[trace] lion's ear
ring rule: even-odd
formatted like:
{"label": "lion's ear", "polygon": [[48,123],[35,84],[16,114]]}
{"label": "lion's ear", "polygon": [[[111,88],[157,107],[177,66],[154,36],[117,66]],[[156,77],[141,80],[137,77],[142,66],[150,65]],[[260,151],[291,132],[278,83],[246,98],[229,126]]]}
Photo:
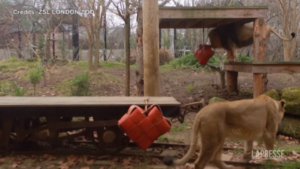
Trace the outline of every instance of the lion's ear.
{"label": "lion's ear", "polygon": [[285,103],[286,101],[282,99],[281,101],[280,99],[280,104],[283,109],[285,107]]}

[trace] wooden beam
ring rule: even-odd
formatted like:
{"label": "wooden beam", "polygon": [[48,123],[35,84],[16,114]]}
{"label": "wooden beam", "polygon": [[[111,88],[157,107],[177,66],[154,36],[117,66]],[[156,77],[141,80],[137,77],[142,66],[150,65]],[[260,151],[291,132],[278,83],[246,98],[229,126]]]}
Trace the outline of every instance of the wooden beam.
{"label": "wooden beam", "polygon": [[[255,61],[259,61],[261,62],[265,60],[266,50],[266,45],[267,41],[266,34],[266,20],[264,19],[256,19],[254,23],[254,32],[253,36],[254,40],[253,45],[254,54],[253,59],[255,63]],[[254,79],[253,86],[253,97],[255,98],[264,93],[264,91],[266,88],[267,80],[265,75],[257,73],[254,73],[253,76],[253,81]]]}
{"label": "wooden beam", "polygon": [[187,21],[186,24],[186,28],[193,28],[193,26],[198,25],[204,25],[203,20],[201,19],[196,19],[198,20]]}
{"label": "wooden beam", "polygon": [[254,18],[252,19],[259,18],[263,18],[267,17],[268,12],[268,8],[266,7],[254,7],[256,8],[250,7],[224,7],[220,8],[216,7],[164,7],[159,9],[159,18],[163,18],[184,19],[184,18],[189,19],[197,19],[201,18],[203,19],[220,18],[224,19],[225,18]]}
{"label": "wooden beam", "polygon": [[144,95],[147,96],[159,96],[160,94],[159,70],[159,59],[158,54],[159,42],[158,38],[159,34],[158,29],[159,29],[158,20],[158,1],[150,0],[145,0],[147,1],[143,1],[143,45],[144,57],[143,55],[144,61]]}
{"label": "wooden beam", "polygon": [[300,63],[290,62],[275,62],[259,63],[253,62],[255,63],[247,62],[228,62],[224,64],[224,70],[227,71],[233,71],[251,73],[268,73],[266,74],[273,73],[300,73]]}

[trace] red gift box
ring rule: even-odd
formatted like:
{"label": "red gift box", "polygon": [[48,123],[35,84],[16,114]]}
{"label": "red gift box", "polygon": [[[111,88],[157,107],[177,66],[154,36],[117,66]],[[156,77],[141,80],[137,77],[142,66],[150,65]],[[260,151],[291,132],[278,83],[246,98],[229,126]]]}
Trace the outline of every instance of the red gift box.
{"label": "red gift box", "polygon": [[145,112],[142,108],[138,107],[140,106],[133,105],[131,106],[130,106],[126,114],[123,115],[118,122],[118,126],[127,134],[127,136],[141,148],[145,150],[146,149],[160,136],[164,134],[169,131],[171,127],[171,123],[166,119],[165,119],[159,106],[155,105],[150,106]]}
{"label": "red gift box", "polygon": [[206,65],[208,61],[214,54],[214,52],[212,50],[210,45],[204,45],[200,44],[196,50],[194,54],[194,55],[198,60],[198,62],[202,65]]}

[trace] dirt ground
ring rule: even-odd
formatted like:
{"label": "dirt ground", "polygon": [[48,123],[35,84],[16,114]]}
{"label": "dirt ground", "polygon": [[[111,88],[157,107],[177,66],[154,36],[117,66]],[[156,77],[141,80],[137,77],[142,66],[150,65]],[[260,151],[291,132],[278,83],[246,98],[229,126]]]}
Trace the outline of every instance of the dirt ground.
{"label": "dirt ground", "polygon": [[[240,92],[236,94],[229,93],[220,87],[219,73],[207,72],[200,70],[194,70],[186,68],[176,69],[162,66],[160,69],[160,82],[161,96],[170,96],[174,97],[183,104],[199,101],[203,98],[207,104],[209,99],[216,96],[229,100],[235,100],[253,97],[253,75],[249,73],[239,73],[238,82]],[[37,87],[36,96],[70,96],[70,81],[77,75],[87,70],[87,62],[73,62],[61,61],[47,68],[45,73],[46,77],[45,82],[43,80]],[[124,96],[125,90],[125,68],[124,64],[112,63],[101,63],[100,67],[90,74],[91,87],[89,92],[91,96]],[[26,89],[25,96],[33,96],[33,87],[28,78],[28,70],[33,67],[32,63],[21,64],[9,63],[5,61],[0,61],[0,79],[2,91],[8,81],[16,82],[18,86]],[[183,124],[177,122],[172,124],[172,130],[158,140],[160,141],[166,141],[189,143],[189,136],[195,113],[191,113],[187,115]],[[275,89],[280,92],[283,88],[291,86],[296,86],[300,84],[300,74],[288,74],[279,73],[268,75],[268,90]],[[131,74],[130,91],[132,97],[136,94],[135,80],[135,66],[131,66]],[[242,142],[227,141],[226,144],[237,147],[242,146]]]}

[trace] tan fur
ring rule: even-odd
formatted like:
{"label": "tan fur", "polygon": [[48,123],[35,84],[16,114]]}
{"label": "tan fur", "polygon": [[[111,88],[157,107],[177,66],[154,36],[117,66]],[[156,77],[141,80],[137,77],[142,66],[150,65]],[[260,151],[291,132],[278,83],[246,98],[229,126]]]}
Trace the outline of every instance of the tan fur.
{"label": "tan fur", "polygon": [[217,102],[209,105],[200,110],[196,117],[195,117],[190,148],[185,156],[181,159],[174,161],[173,165],[181,165],[187,162],[195,152],[198,137],[200,138],[201,146],[201,151],[199,156],[195,163],[195,169],[203,169],[207,163],[211,161],[213,163],[218,167],[223,169],[231,167],[221,161],[221,155],[224,142],[226,138],[233,138],[245,140],[245,148],[244,161],[251,161],[251,153],[253,141],[261,138],[263,139],[267,150],[273,150],[274,144],[279,123],[280,123],[284,115],[285,109],[284,111],[285,102],[284,100],[276,101],[266,95],[262,95],[254,99],[223,102]]}
{"label": "tan fur", "polygon": [[[233,57],[234,60],[236,60],[236,49],[237,49],[248,46],[253,44],[253,33],[254,29],[253,26],[254,26],[253,22],[249,22],[251,23],[241,24],[235,24],[233,28],[232,23],[231,26],[224,25],[216,28],[210,31],[208,35],[209,38],[211,43],[211,47],[214,49],[224,49],[228,51]],[[266,38],[269,38],[272,32],[282,40],[287,41],[292,40],[294,37],[289,38],[283,37],[278,33],[277,33],[275,29],[268,25],[267,24]],[[223,34],[230,32],[231,31],[235,31],[234,37],[242,44],[236,45],[232,37],[229,36],[221,37],[220,33]],[[221,41],[224,40],[227,44],[226,46],[222,45]],[[223,38],[222,40],[220,39]]]}

